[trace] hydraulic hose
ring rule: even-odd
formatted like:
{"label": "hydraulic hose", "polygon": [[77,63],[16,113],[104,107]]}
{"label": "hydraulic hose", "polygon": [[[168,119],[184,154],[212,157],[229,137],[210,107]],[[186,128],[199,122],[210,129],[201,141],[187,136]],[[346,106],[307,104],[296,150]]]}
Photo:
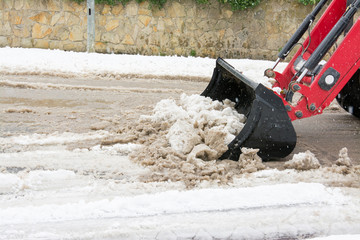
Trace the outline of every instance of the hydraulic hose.
{"label": "hydraulic hose", "polygon": [[295,44],[299,41],[306,31],[311,23],[312,22],[313,22],[316,16],[320,11],[323,6],[325,5],[328,0],[321,0],[316,6],[312,12],[305,18],[300,26],[297,30],[278,54],[278,58],[284,60],[285,58],[289,53]]}
{"label": "hydraulic hose", "polygon": [[[348,25],[357,11],[360,7],[360,0],[356,0],[347,10],[324,39],[323,40],[316,49],[311,55],[304,65],[302,70],[303,74],[301,76],[305,75],[304,72],[312,71],[319,63],[323,57],[329,50]],[[298,78],[301,80],[302,78],[303,77]]]}

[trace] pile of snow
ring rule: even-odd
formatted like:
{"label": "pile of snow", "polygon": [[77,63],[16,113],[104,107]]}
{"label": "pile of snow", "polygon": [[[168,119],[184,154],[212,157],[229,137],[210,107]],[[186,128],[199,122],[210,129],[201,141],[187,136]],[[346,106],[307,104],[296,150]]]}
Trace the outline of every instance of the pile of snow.
{"label": "pile of snow", "polygon": [[[143,116],[139,121],[146,122],[150,121],[154,123],[167,122],[171,125],[166,136],[172,148],[177,151],[183,154],[188,154],[197,145],[203,142],[212,149],[218,146],[222,149],[224,144],[229,144],[240,131],[244,125],[245,119],[244,115],[238,113],[234,108],[235,104],[226,99],[224,102],[214,101],[210,97],[205,97],[198,95],[190,95],[182,94],[178,103],[174,100],[170,99],[166,99],[161,101],[155,106],[153,115],[149,116]],[[215,135],[212,139],[209,137]]]}
{"label": "pile of snow", "polygon": [[284,167],[286,168],[300,170],[307,170],[316,169],[320,167],[321,166],[319,161],[315,156],[315,154],[314,154],[308,150],[305,152],[301,152],[297,154],[294,154],[293,158],[289,161],[285,162]]}
{"label": "pile of snow", "polygon": [[[155,107],[151,115],[143,115],[136,123],[119,130],[121,137],[114,138],[113,143],[124,143],[128,142],[144,145],[141,149],[130,153],[130,158],[136,162],[151,169],[150,173],[143,176],[143,181],[182,181],[189,187],[193,187],[203,181],[213,181],[219,183],[226,183],[232,180],[234,176],[247,172],[253,172],[265,168],[257,154],[257,150],[244,148],[238,162],[228,160],[222,161],[216,161],[227,150],[227,146],[239,133],[244,125],[245,117],[234,109],[234,103],[228,100],[222,102],[214,101],[210,98],[197,95],[190,95],[182,94],[179,100],[165,99],[159,102]],[[108,145],[112,141],[106,141]]]}
{"label": "pile of snow", "polygon": [[336,165],[341,166],[351,167],[352,166],[352,162],[349,156],[348,155],[348,149],[345,147],[341,149],[339,153],[339,157],[336,162]]}

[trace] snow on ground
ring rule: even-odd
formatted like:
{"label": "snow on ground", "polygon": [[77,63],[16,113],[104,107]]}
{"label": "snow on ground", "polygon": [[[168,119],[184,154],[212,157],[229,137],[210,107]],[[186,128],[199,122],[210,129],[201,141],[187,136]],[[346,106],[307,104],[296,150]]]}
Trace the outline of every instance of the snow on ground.
{"label": "snow on ground", "polygon": [[[360,189],[337,186],[352,186],[352,182],[359,180],[359,168],[352,166],[345,148],[340,151],[338,164],[331,167],[312,166],[318,160],[310,153],[298,154],[289,165],[289,169],[281,170],[249,165],[256,160],[251,149],[240,163],[228,162],[204,161],[218,144],[216,136],[223,134],[223,141],[235,135],[241,126],[236,119],[240,120],[244,117],[231,110],[231,106],[221,106],[214,102],[207,103],[195,96],[183,96],[177,101],[168,98],[159,103],[151,114],[147,115],[117,131],[104,130],[100,127],[93,127],[89,132],[48,132],[19,134],[15,131],[3,133],[0,139],[0,239],[234,239],[299,239],[317,237],[328,239],[355,239],[360,233]],[[152,76],[202,79],[211,76],[215,59],[199,58],[92,54],[67,52],[55,50],[0,48],[0,75],[17,74],[23,75],[34,74],[71,77],[75,75],[109,77]],[[263,70],[273,65],[271,61],[229,60],[231,64],[255,80],[268,84],[262,75]],[[13,83],[9,80],[0,80],[0,88],[7,88]],[[199,136],[205,138],[215,132],[214,137],[199,145]],[[189,151],[202,147],[199,151],[190,156]],[[1,114],[15,112],[6,109]],[[21,114],[28,111],[18,111],[14,114]]]}
{"label": "snow on ground", "polygon": [[[82,53],[66,52],[58,50],[27,49],[15,48],[1,48],[0,51],[1,56],[7,56],[0,59],[0,72],[14,74],[39,74],[69,76],[79,75],[88,76],[103,76],[107,77],[116,76],[140,76],[185,77],[198,77],[208,79],[212,74],[214,66],[214,59],[205,58],[166,56],[117,55],[113,54]],[[236,60],[230,59],[228,62],[236,68],[241,66],[241,70],[256,81],[260,80],[267,85],[267,80],[263,75],[263,71],[257,71],[257,68],[265,69],[273,66],[273,62],[269,61],[264,61],[244,59]],[[280,64],[279,69],[286,65]]]}

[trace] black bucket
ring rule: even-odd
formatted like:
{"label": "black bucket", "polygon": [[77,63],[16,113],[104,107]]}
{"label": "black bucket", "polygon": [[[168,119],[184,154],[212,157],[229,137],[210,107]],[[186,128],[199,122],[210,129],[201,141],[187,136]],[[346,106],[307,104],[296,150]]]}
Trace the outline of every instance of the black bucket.
{"label": "black bucket", "polygon": [[241,148],[243,147],[259,149],[258,155],[264,160],[270,160],[283,158],[290,154],[295,147],[296,143],[296,133],[282,101],[273,91],[260,84],[257,83],[248,78],[222,59],[218,57],[211,81],[205,90],[201,95],[220,101],[228,99],[236,103],[234,108],[240,113],[246,115],[247,120],[243,129],[228,146],[228,150],[219,159],[228,159],[237,161],[241,153]]}

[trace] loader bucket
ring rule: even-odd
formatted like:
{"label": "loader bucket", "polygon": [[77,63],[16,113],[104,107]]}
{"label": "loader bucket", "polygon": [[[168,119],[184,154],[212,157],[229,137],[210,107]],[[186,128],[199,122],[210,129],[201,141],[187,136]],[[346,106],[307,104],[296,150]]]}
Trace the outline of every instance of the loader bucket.
{"label": "loader bucket", "polygon": [[281,98],[279,97],[271,90],[262,85],[255,82],[245,76],[222,59],[218,57],[212,78],[206,89],[201,95],[220,101],[227,99],[235,102],[235,108],[238,112],[247,116],[247,120],[242,130],[228,146],[228,150],[219,159],[228,159],[238,161],[242,147],[253,148],[260,149],[258,155],[264,160],[269,160],[283,158],[290,154],[296,145],[296,134]]}

